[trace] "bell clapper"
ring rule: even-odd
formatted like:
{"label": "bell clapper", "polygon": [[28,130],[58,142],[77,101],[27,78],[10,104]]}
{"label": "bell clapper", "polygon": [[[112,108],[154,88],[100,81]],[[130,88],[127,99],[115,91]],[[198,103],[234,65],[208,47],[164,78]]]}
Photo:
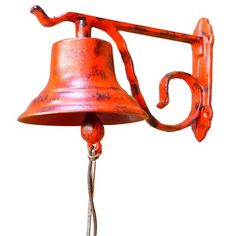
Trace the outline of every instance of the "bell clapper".
{"label": "bell clapper", "polygon": [[102,147],[100,142],[104,135],[104,128],[98,117],[97,117],[95,113],[87,113],[85,118],[81,127],[81,134],[83,138],[87,143],[88,149],[88,155],[89,161],[87,178],[88,184],[88,190],[89,200],[88,209],[87,228],[87,232],[86,236],[90,236],[91,234],[91,225],[93,219],[93,236],[97,236],[97,220],[96,213],[93,200],[94,194],[95,175],[96,167],[96,161],[101,154],[102,152]]}

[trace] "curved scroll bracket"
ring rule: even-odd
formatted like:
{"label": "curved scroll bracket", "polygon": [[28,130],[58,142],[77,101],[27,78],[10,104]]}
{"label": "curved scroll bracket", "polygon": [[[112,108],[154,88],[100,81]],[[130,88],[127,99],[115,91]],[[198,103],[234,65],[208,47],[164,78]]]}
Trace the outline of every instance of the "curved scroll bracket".
{"label": "curved scroll bracket", "polygon": [[[212,83],[212,65],[213,51],[214,37],[211,25],[210,26],[209,20],[205,18],[201,18],[198,23],[195,30],[193,35],[197,36],[201,38],[201,40],[197,42],[192,42],[193,62],[193,71],[192,73],[193,77],[189,77],[195,83],[190,83],[185,79],[189,86],[192,92],[192,106],[191,111],[188,118],[183,122],[173,127],[173,131],[177,130],[176,127],[183,128],[188,127],[186,126],[191,125],[196,138],[198,141],[202,141],[205,137],[207,133],[211,126],[211,122],[213,115],[213,111],[211,105]],[[160,84],[160,102],[158,105],[159,108],[163,108],[164,106],[168,104],[168,86],[169,80],[173,77],[178,77],[182,79],[185,77],[183,73],[176,73],[167,74],[162,80]],[[167,131],[168,126],[161,126],[160,129]],[[201,89],[201,93],[199,94],[198,90],[194,89],[196,86]],[[201,98],[201,101],[198,99]],[[196,111],[196,107],[198,107]]]}
{"label": "curved scroll bracket", "polygon": [[175,72],[171,72],[164,76],[160,82],[159,89],[159,102],[156,106],[161,109],[168,105],[169,103],[169,92],[168,94],[169,84],[170,80],[175,79],[181,79],[185,81],[188,85],[191,91],[192,97],[191,111],[190,112],[187,118],[182,122],[178,124],[174,125],[168,125],[159,123],[159,127],[158,128],[164,131],[175,131],[180,130],[189,126],[190,126],[199,114],[201,108],[202,100],[202,89],[200,85],[197,82],[196,78],[192,76],[192,75],[185,72],[181,72],[177,71]]}

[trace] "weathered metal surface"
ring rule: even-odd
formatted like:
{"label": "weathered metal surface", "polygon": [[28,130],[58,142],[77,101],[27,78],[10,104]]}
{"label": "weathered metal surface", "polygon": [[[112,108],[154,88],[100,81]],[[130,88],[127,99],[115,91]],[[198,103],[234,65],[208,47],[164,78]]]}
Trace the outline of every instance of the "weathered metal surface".
{"label": "weathered metal surface", "polygon": [[172,40],[181,42],[190,43],[190,44],[201,40],[201,38],[196,35],[192,35],[161,29],[150,27],[134,24],[123,22],[93,16],[89,15],[81,14],[82,13],[69,12],[58,17],[49,18],[42,8],[37,5],[31,8],[31,12],[36,16],[42,25],[46,27],[50,27],[58,24],[64,21],[68,21],[76,24],[82,19],[86,19],[87,23],[92,27],[100,28],[101,24],[106,25],[108,31],[110,26],[115,27],[115,29],[119,31],[124,31],[144,35],[155,37]]}
{"label": "weathered metal surface", "polygon": [[135,99],[129,95],[121,88],[116,79],[114,69],[111,44],[103,40],[91,38],[75,38],[59,41],[54,44],[52,50],[50,77],[47,85],[43,91],[32,102],[26,111],[20,116],[19,120],[26,123],[46,125],[60,125],[64,126],[77,125],[81,125],[87,113],[96,113],[98,117],[103,124],[120,124],[138,121],[146,119],[147,115],[139,106]]}
{"label": "weathered metal surface", "polygon": [[213,51],[214,37],[212,28],[207,18],[200,19],[194,32],[194,35],[201,37],[201,42],[197,42],[192,44],[193,58],[193,76],[197,79],[203,90],[202,95],[202,100],[201,109],[199,114],[196,118],[192,124],[192,128],[196,138],[200,141],[204,139],[207,133],[211,126],[211,121],[213,116],[213,112],[211,104],[212,94],[212,71]]}
{"label": "weathered metal surface", "polygon": [[[128,81],[129,81],[132,95],[138,103],[140,107],[135,104],[134,119],[128,119],[129,122],[145,119],[153,127],[165,131],[176,131],[191,126],[198,141],[202,140],[210,127],[212,116],[211,100],[212,66],[212,51],[214,38],[210,24],[206,18],[201,18],[193,35],[138,25],[101,18],[78,13],[70,12],[58,17],[49,18],[39,6],[34,6],[31,11],[38,19],[43,26],[50,27],[65,21],[69,21],[75,24],[76,37],[82,38],[86,37],[90,37],[92,27],[94,27],[104,31],[113,39],[121,55],[125,68]],[[174,125],[161,124],[151,113],[141,92],[139,84],[134,68],[131,56],[124,39],[118,31],[123,31],[150,36],[177,41],[191,44],[193,51],[193,70],[192,75],[184,72],[172,72],[167,74],[160,82],[160,99],[159,108],[165,107],[168,103],[168,84],[171,79],[179,78],[184,80],[190,87],[192,94],[192,103],[191,110],[188,117],[181,123]],[[117,105],[113,95],[117,95],[115,90],[123,91],[118,85],[112,68],[112,81],[116,82],[115,89],[102,80],[96,83],[96,86],[91,86],[97,94],[95,101],[91,106],[93,111],[87,109],[87,112],[98,112],[97,115],[103,124],[123,123],[127,123],[127,119],[122,115],[125,110],[117,109]],[[47,123],[37,119],[27,118],[27,112],[20,117],[21,121],[29,123],[67,125],[80,125],[86,113],[86,109],[82,110],[78,109],[78,111],[70,115],[70,118],[64,117],[65,122],[48,122],[51,118],[55,119],[65,112],[64,108],[50,117],[46,118]],[[107,101],[102,105],[106,106],[109,99],[113,100],[112,105],[115,112],[108,111],[110,117],[105,113],[101,114],[97,109],[100,100]],[[48,86],[38,98],[39,103],[48,90]],[[105,74],[106,67],[100,69],[96,69],[96,73]],[[108,88],[113,90],[115,94],[107,93],[100,93]],[[66,101],[72,104],[77,101],[75,96]],[[72,82],[63,87],[70,87],[76,81],[73,76]],[[89,69],[85,78],[90,73],[94,73],[92,68]],[[82,93],[81,98],[88,98],[88,95]],[[49,82],[53,80],[54,75],[51,74]],[[128,106],[127,100],[122,100],[124,104]],[[87,53],[82,56],[87,56],[91,53]],[[125,99],[130,100],[125,94]],[[35,111],[31,111],[32,114],[36,114]],[[52,67],[55,65],[52,60]],[[81,112],[84,116],[80,117]],[[73,122],[77,119],[76,124]],[[110,60],[113,56],[109,56]],[[89,101],[93,100],[89,97]],[[83,50],[81,46],[80,50]],[[81,68],[83,67],[81,62]]]}

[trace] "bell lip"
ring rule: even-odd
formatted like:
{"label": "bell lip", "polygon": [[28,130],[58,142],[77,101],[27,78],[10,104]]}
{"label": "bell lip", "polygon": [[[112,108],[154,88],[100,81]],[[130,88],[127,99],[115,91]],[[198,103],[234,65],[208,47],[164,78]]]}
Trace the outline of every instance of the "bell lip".
{"label": "bell lip", "polygon": [[[146,112],[140,108],[139,113],[129,112],[125,112],[121,113],[109,111],[108,112],[96,111],[90,111],[80,112],[76,111],[64,112],[55,112],[41,113],[30,115],[25,115],[25,111],[22,115],[19,116],[17,120],[22,123],[35,125],[54,126],[81,126],[86,114],[91,113],[95,113],[100,120],[103,125],[116,125],[127,124],[137,122],[144,121],[148,119],[148,116]],[[69,119],[69,121],[67,120],[63,122],[63,119]],[[75,118],[77,115],[78,119]]]}

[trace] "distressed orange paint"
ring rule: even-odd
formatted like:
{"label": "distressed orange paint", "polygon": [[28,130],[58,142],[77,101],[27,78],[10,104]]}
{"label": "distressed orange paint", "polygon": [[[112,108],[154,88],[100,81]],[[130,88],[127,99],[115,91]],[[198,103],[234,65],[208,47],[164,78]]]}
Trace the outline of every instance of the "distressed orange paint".
{"label": "distressed orange paint", "polygon": [[[204,18],[200,19],[193,35],[186,34],[160,29],[111,20],[72,12],[67,13],[58,17],[49,18],[39,6],[34,6],[31,11],[43,26],[50,27],[65,21],[69,21],[75,23],[75,38],[63,40],[55,43],[52,48],[50,74],[48,83],[45,88],[31,103],[25,112],[19,117],[19,121],[31,124],[48,125],[58,125],[62,126],[77,125],[81,126],[81,135],[87,143],[89,161],[88,176],[89,209],[88,207],[87,235],[91,235],[91,223],[93,219],[93,235],[97,236],[97,219],[93,200],[96,160],[102,152],[101,141],[104,135],[104,125],[120,124],[146,120],[149,125],[162,131],[176,131],[191,126],[197,140],[200,141],[204,139],[210,127],[213,114],[211,104],[212,80],[212,58],[214,38],[211,26],[208,20]],[[157,107],[161,109],[168,105],[169,101],[168,89],[170,81],[174,79],[181,79],[185,81],[191,90],[192,97],[191,110],[187,118],[179,124],[173,125],[164,124],[158,121],[151,113],[141,92],[139,84],[134,68],[131,55],[124,39],[118,31],[123,31],[191,44],[193,55],[193,69],[192,74],[180,71],[174,71],[167,74],[161,79],[159,86],[159,100]],[[121,55],[132,95],[131,96],[119,85],[115,75],[111,43],[91,37],[91,31],[93,27],[104,31],[113,39]]]}
{"label": "distressed orange paint", "polygon": [[87,113],[95,113],[101,122],[106,125],[113,124],[120,124],[133,122],[143,120],[147,118],[146,114],[139,106],[137,102],[133,97],[129,95],[121,88],[116,79],[114,70],[111,44],[103,40],[91,38],[75,38],[60,41],[53,44],[52,50],[50,76],[48,83],[43,91],[31,103],[25,113],[20,116],[19,120],[23,122],[32,124],[70,126],[78,125],[82,125],[84,119]]}
{"label": "distressed orange paint", "polygon": [[[49,18],[43,10],[38,6],[34,6],[31,11],[38,19],[43,26],[50,27],[65,21],[73,22],[75,25],[76,38],[60,41],[54,44],[52,51],[51,70],[49,81],[46,87],[38,97],[31,103],[26,112],[21,115],[19,120],[26,123],[49,125],[81,125],[86,123],[87,115],[93,113],[102,124],[119,124],[145,120],[153,127],[165,131],[176,131],[191,126],[196,138],[199,141],[203,140],[211,124],[212,116],[211,100],[212,84],[212,55],[214,39],[211,26],[208,20],[204,18],[200,19],[194,32],[193,35],[138,25],[101,18],[78,13],[70,12],[59,17]],[[185,72],[177,71],[171,72],[164,76],[160,83],[159,88],[160,100],[157,106],[159,108],[164,108],[169,103],[168,88],[170,80],[178,78],[184,80],[190,88],[192,95],[192,101],[191,110],[187,118],[181,123],[174,125],[163,124],[156,119],[151,113],[141,92],[138,80],[134,68],[131,55],[128,49],[125,41],[119,31],[123,31],[187,43],[192,45],[193,59],[193,70],[191,74]],[[96,28],[104,31],[113,39],[121,55],[124,64],[132,95],[131,97],[121,88],[116,79],[114,69],[111,45],[106,41],[98,39],[90,38],[92,28]],[[94,140],[95,143],[100,142],[96,132],[91,132],[91,137],[97,137],[98,141]],[[83,136],[88,138],[84,128]]]}

